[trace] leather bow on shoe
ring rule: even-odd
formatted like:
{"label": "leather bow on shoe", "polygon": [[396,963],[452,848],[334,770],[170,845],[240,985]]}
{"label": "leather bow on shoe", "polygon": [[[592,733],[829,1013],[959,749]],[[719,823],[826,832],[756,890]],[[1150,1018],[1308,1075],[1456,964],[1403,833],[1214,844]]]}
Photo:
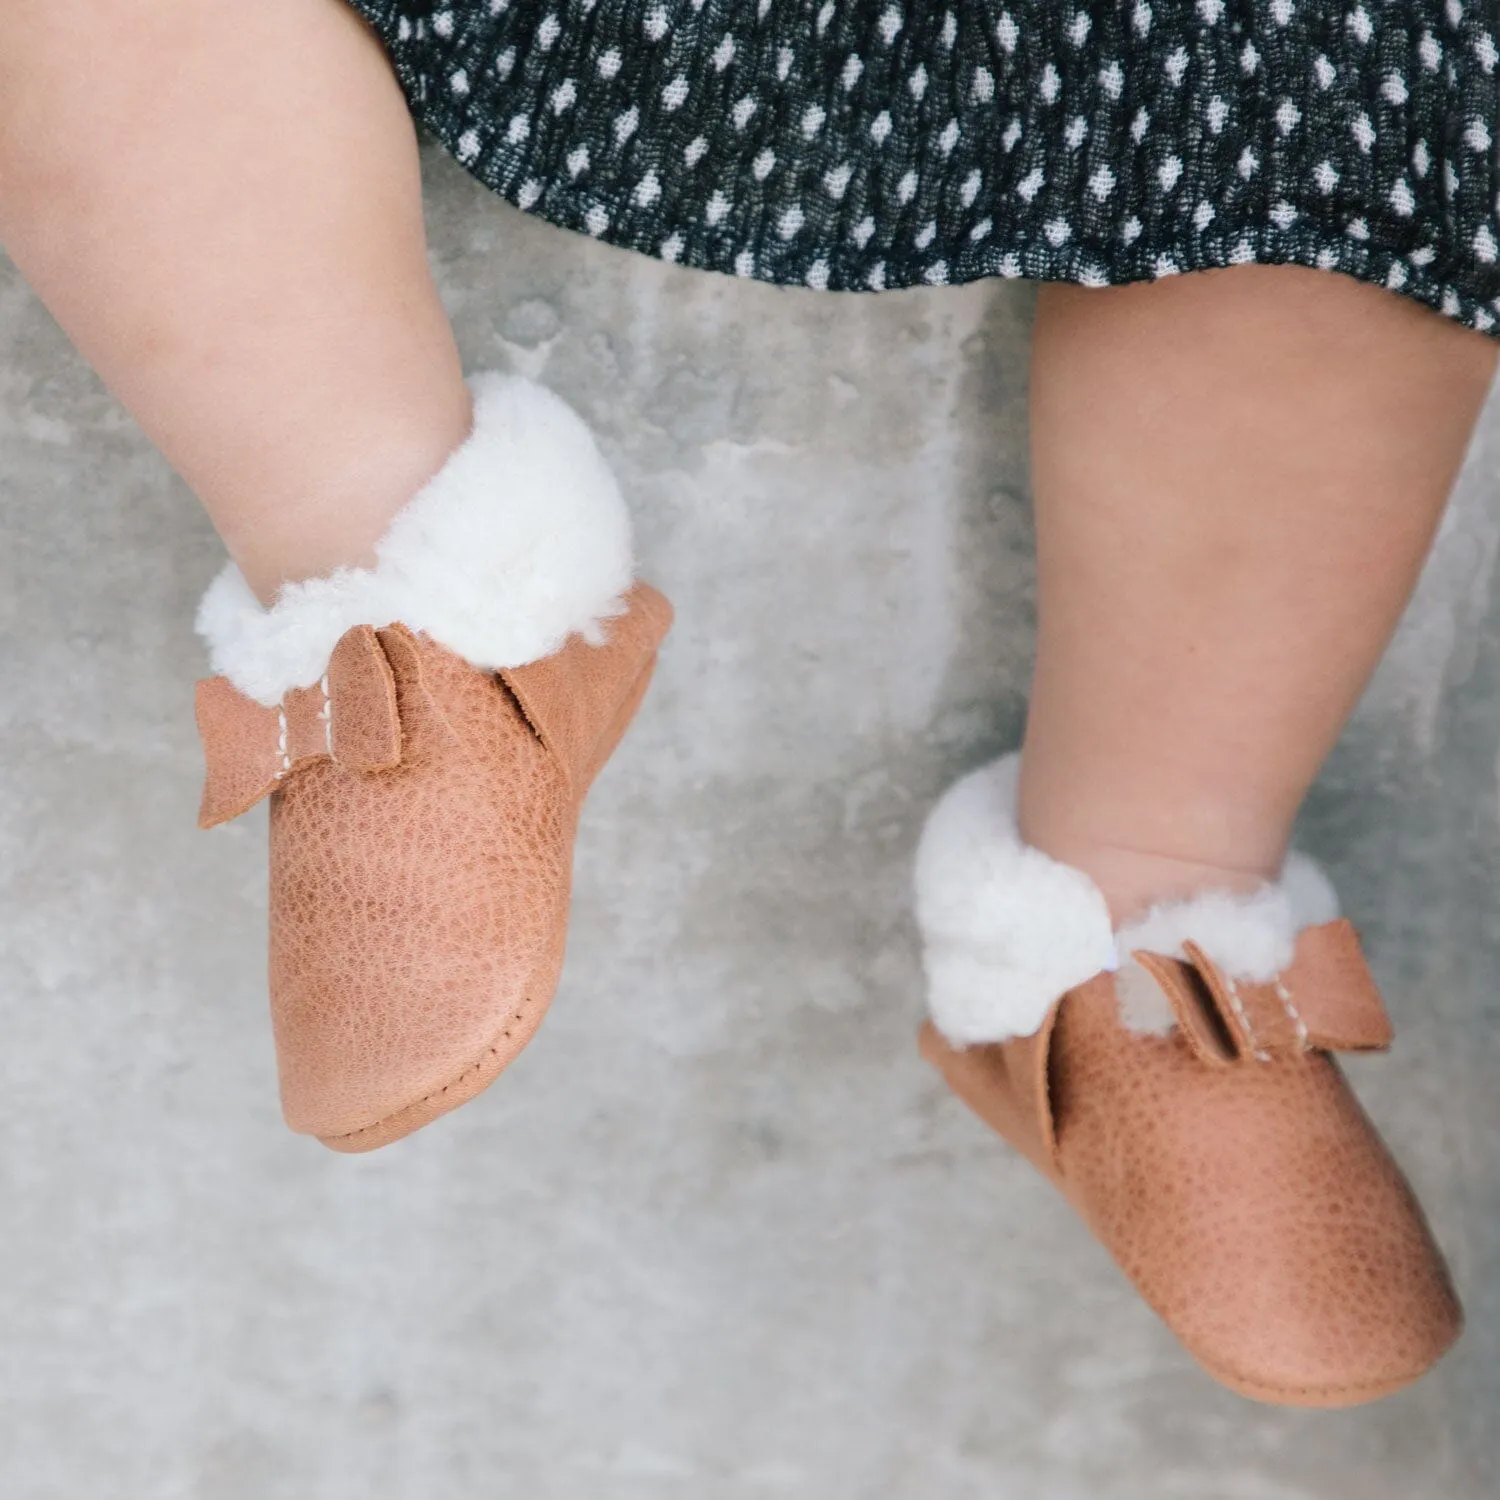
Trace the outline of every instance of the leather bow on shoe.
{"label": "leather bow on shoe", "polygon": [[1247,1061],[1268,1062],[1276,1055],[1316,1049],[1341,1052],[1384,1051],[1393,1041],[1393,1029],[1379,993],[1361,953],[1355,929],[1341,918],[1309,930],[1299,944],[1292,964],[1276,978],[1263,983],[1232,979],[1193,942],[1184,944],[1185,961],[1143,951],[1132,956],[1154,979],[1167,998],[1190,1046],[1202,1061],[1219,1067]]}
{"label": "leather bow on shoe", "polygon": [[264,706],[237,692],[224,677],[216,677],[197,684],[196,717],[205,752],[207,770],[198,823],[206,830],[241,815],[308,765],[325,759],[359,773],[394,769],[401,761],[402,738],[394,676],[376,630],[366,626],[347,631],[332,654],[326,674],[316,686],[290,691],[278,706]]}

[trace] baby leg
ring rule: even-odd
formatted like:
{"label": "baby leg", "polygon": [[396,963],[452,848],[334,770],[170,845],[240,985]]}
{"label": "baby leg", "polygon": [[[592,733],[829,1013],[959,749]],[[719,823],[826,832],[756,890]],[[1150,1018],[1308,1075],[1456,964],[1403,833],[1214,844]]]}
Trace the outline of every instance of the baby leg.
{"label": "baby leg", "polygon": [[583,796],[640,703],[671,608],[634,578],[628,510],[585,426],[556,396],[525,380],[489,373],[468,384],[427,264],[414,128],[385,56],[342,0],[14,0],[0,7],[0,239],[69,334],[205,504],[239,567],[212,584],[198,618],[218,676],[200,685],[197,711],[209,770],[200,821],[211,827],[270,799],[270,989],[285,1112],[290,1125],[345,1151],[372,1149],[416,1129],[482,1091],[531,1038],[558,982],[567,923],[573,833]]}
{"label": "baby leg", "polygon": [[439,467],[470,427],[470,405],[452,335],[427,267],[415,133],[391,69],[373,36],[341,0],[15,0],[0,8],[0,241],[74,342],[203,502],[252,588],[266,601],[282,582],[366,562],[391,516]]}
{"label": "baby leg", "polygon": [[1207,887],[1250,887],[1278,871],[1299,805],[1378,661],[1413,587],[1495,367],[1497,345],[1408,301],[1351,279],[1300,268],[1249,266],[1100,291],[1053,284],[1040,290],[1031,387],[1032,450],[1040,585],[1039,646],[1020,786],[1020,827],[1027,841],[1094,876],[1120,921],[1155,901]]}
{"label": "baby leg", "polygon": [[1019,787],[1019,835],[1053,860],[1017,855],[1011,759],[965,777],[933,812],[919,869],[933,1016],[923,1047],[962,1098],[1056,1181],[1178,1339],[1219,1380],[1250,1397],[1291,1405],[1338,1406],[1376,1399],[1417,1379],[1454,1343],[1462,1317],[1444,1262],[1412,1193],[1330,1054],[1385,1047],[1392,1031],[1351,925],[1335,918],[1333,894],[1305,863],[1280,876],[1294,816],[1406,604],[1494,369],[1496,346],[1424,309],[1354,280],[1290,267],[1250,266],[1116,289],[1043,288],[1035,337],[1031,416],[1040,585],[1039,650]]}

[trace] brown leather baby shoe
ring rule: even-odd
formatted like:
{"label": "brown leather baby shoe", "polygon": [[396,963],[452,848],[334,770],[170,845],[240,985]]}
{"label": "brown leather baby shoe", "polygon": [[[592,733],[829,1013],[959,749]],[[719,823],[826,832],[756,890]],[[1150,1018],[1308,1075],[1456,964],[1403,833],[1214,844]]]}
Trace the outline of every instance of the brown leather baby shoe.
{"label": "brown leather baby shoe", "polygon": [[270,798],[270,991],[283,1105],[288,1124],[340,1151],[368,1151],[409,1133],[482,1091],[532,1037],[551,999],[564,955],[575,828],[583,798],[641,703],[672,611],[660,592],[630,580],[628,530],[614,486],[579,420],[541,387],[493,378],[476,382],[476,433],[391,527],[374,567],[289,587],[264,611],[232,572],[213,586],[199,619],[222,674],[198,686],[197,712],[208,765],[200,822],[211,828]]}
{"label": "brown leather baby shoe", "polygon": [[[1254,1399],[1296,1406],[1338,1407],[1376,1399],[1417,1379],[1446,1352],[1461,1330],[1461,1313],[1446,1270],[1417,1201],[1330,1054],[1385,1049],[1392,1030],[1350,924],[1327,916],[1331,892],[1303,861],[1257,897],[1210,896],[1161,908],[1113,939],[1120,951],[1097,963],[1103,907],[1073,872],[1020,845],[1013,826],[1015,761],[1013,757],[961,781],[932,815],[919,860],[919,902],[926,929],[935,1018],[922,1028],[921,1049],[958,1095],[1056,1185],[1183,1344],[1218,1381]],[[1037,970],[1058,959],[1030,954],[1022,927],[965,925],[953,899],[956,864],[981,883],[986,898],[1022,916],[1033,898],[1060,903],[1042,940],[1068,947],[1096,972],[1072,978],[1026,1030],[1027,1011],[1038,1005]],[[983,966],[997,985],[987,1022],[973,991]],[[987,1026],[1004,1039],[976,1037]]]}

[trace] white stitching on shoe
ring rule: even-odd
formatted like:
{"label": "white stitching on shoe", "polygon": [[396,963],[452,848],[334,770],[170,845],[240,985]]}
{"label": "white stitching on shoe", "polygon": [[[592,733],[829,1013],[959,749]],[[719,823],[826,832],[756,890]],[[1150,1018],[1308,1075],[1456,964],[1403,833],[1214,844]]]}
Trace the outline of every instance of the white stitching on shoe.
{"label": "white stitching on shoe", "polygon": [[331,704],[328,681],[326,674],[319,683],[323,698],[323,705],[319,712],[319,718],[323,721],[325,744],[326,751],[330,759],[334,758],[332,731]]}
{"label": "white stitching on shoe", "polygon": [[1243,1004],[1233,977],[1225,976],[1226,985],[1233,1010],[1243,1029],[1256,1060],[1265,1063],[1271,1060],[1269,1052],[1260,1045]]}
{"label": "white stitching on shoe", "polygon": [[1305,1051],[1309,1049],[1310,1044],[1308,1028],[1293,1000],[1288,988],[1282,980],[1278,978],[1275,984],[1276,993],[1285,1011],[1294,1024],[1300,1049]]}

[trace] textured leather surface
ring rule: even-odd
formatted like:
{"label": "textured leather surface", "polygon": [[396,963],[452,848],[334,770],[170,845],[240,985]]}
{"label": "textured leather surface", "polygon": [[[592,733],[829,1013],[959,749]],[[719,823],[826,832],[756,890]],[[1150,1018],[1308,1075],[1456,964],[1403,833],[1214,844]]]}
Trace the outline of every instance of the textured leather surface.
{"label": "textured leather surface", "polygon": [[327,758],[357,772],[390,769],[399,763],[401,744],[393,676],[374,629],[361,626],[346,633],[332,654],[327,674],[316,687],[290,692],[280,706],[266,707],[240,694],[221,676],[197,684],[196,717],[208,768],[198,822],[205,830],[242,814],[308,761]]}
{"label": "textured leather surface", "polygon": [[1016,1038],[1006,1044],[953,1049],[930,1022],[923,1027],[918,1041],[923,1057],[943,1072],[950,1087],[988,1125],[1018,1149],[1039,1170],[1057,1182],[1056,1147],[1051,1111],[1039,1106],[1048,1096],[1046,1076],[1051,1034],[1060,1008],[1053,1006],[1036,1036]]}
{"label": "textured leather surface", "polygon": [[1193,1047],[1208,1061],[1229,1062],[1315,1048],[1332,1051],[1374,1051],[1387,1049],[1394,1038],[1390,1021],[1351,924],[1342,919],[1304,930],[1298,939],[1292,963],[1272,982],[1261,984],[1232,980],[1192,942],[1185,945],[1188,962],[1148,953],[1133,955],[1164,990]]}
{"label": "textured leather surface", "polygon": [[[1305,1037],[1272,986],[1257,987],[1254,1013],[1239,1016],[1224,983],[1174,959],[1141,954],[1143,968],[1166,979],[1173,1005],[1197,1010],[1167,1036],[1131,1033],[1122,1025],[1112,976],[1100,975],[1062,997],[1040,1036],[958,1051],[924,1027],[922,1050],[977,1113],[1048,1173],[1182,1343],[1220,1380],[1245,1394],[1286,1404],[1336,1406],[1372,1399],[1409,1382],[1435,1363],[1458,1335],[1462,1320],[1445,1265],[1408,1185],[1319,1038],[1341,1032],[1362,1048],[1390,1028],[1347,922],[1306,932],[1281,984],[1300,999]],[[1201,1024],[1208,1038],[1233,1039],[1232,1057],[1192,1033]],[[1038,1144],[1051,1130],[1055,1145],[1038,1161]],[[1345,986],[1343,994],[1314,993],[1314,984]]]}
{"label": "textured leather surface", "polygon": [[[511,689],[538,735],[548,745],[574,786],[584,791],[602,766],[599,754],[602,730],[609,726],[621,703],[618,658],[607,649],[587,651],[579,647],[521,667],[502,670],[500,675]],[[632,596],[628,631],[642,638],[660,640],[671,626],[671,609],[664,597],[655,590],[637,589]]]}
{"label": "textured leather surface", "polygon": [[[403,626],[349,632],[337,650],[324,688],[289,695],[281,710],[227,701],[223,682],[202,685],[198,701],[210,774],[204,807],[218,821],[271,773],[270,988],[284,1111],[289,1125],[342,1150],[368,1150],[414,1130],[484,1088],[530,1038],[555,988],[565,941],[574,833],[583,795],[640,703],[672,611],[660,593],[640,583],[598,647],[575,637],[540,670],[526,668],[527,711],[510,683],[517,674],[484,672]],[[285,717],[290,732],[291,764],[265,738]],[[358,769],[392,750],[382,769]]]}

